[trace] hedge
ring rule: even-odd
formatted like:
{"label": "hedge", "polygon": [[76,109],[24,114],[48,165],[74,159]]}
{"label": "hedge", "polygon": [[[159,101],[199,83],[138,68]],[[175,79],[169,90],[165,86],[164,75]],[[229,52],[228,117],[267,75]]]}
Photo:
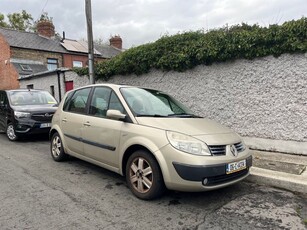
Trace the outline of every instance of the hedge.
{"label": "hedge", "polygon": [[[244,24],[228,27],[224,27],[205,32],[200,30],[192,32],[186,32],[170,36],[166,35],[162,37],[155,42],[131,48],[117,56],[107,61],[95,64],[95,78],[107,80],[114,75],[120,75],[135,74],[140,75],[146,73],[152,68],[159,69],[165,71],[173,70],[176,71],[183,71],[202,64],[209,65],[215,62],[222,62],[241,58],[250,59],[271,55],[277,57],[284,53],[301,53],[307,51],[307,18],[303,17],[300,19],[286,22],[281,25],[271,25],[268,27],[261,27],[257,24],[253,25]],[[74,69],[80,75],[88,74],[88,68]]]}

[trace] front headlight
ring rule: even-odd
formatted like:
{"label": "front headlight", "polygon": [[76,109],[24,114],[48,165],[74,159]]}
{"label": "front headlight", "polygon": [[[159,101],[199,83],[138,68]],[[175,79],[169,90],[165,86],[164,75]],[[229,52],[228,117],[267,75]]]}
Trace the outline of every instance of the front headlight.
{"label": "front headlight", "polygon": [[166,133],[169,143],[175,148],[181,151],[192,154],[197,155],[209,156],[211,155],[210,151],[205,143],[193,137],[183,134],[175,132],[170,131],[166,131]]}
{"label": "front headlight", "polygon": [[16,118],[26,118],[30,117],[30,113],[26,112],[24,112],[14,111],[14,114]]}

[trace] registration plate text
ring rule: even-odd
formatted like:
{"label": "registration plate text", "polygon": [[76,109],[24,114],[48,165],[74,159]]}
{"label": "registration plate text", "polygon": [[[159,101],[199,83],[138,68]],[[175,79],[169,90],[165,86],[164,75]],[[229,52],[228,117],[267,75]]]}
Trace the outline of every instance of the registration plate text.
{"label": "registration plate text", "polygon": [[46,128],[51,127],[51,123],[42,123],[40,126],[40,128]]}
{"label": "registration plate text", "polygon": [[240,160],[242,161],[234,162],[230,163],[226,165],[226,174],[230,174],[241,170],[246,169],[246,160]]}

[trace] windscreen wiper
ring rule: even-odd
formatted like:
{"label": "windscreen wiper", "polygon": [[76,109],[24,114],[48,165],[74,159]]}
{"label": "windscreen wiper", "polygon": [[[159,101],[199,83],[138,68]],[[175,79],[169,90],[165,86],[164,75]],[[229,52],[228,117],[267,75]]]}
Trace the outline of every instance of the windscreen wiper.
{"label": "windscreen wiper", "polygon": [[168,117],[175,117],[190,118],[203,118],[203,117],[192,114],[182,113],[178,113],[180,114],[169,114]]}
{"label": "windscreen wiper", "polygon": [[136,117],[168,117],[168,116],[156,114],[136,114]]}

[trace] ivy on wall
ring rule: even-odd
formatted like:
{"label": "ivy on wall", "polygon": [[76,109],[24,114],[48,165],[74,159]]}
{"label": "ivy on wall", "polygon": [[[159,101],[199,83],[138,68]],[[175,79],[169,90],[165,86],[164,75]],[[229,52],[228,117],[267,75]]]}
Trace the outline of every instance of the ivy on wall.
{"label": "ivy on wall", "polygon": [[[225,27],[208,31],[185,32],[171,36],[165,35],[155,42],[131,48],[119,55],[107,61],[95,64],[95,74],[96,78],[106,80],[115,75],[120,75],[135,74],[140,75],[146,73],[152,68],[158,69],[166,71],[172,70],[177,71],[183,71],[202,64],[209,65],[215,62],[222,62],[241,58],[250,59],[271,55],[277,57],[284,53],[298,53],[307,51],[307,18],[303,17],[300,19],[286,22],[281,25],[271,25],[268,27],[261,27],[258,25],[249,25],[244,23],[229,27]],[[80,75],[88,75],[88,68],[82,68],[80,69],[73,69]]]}

